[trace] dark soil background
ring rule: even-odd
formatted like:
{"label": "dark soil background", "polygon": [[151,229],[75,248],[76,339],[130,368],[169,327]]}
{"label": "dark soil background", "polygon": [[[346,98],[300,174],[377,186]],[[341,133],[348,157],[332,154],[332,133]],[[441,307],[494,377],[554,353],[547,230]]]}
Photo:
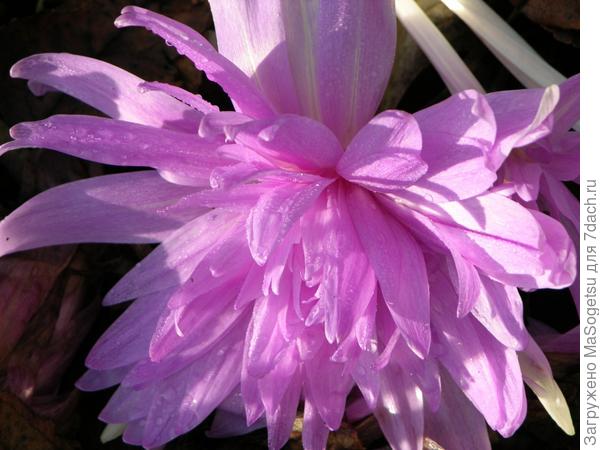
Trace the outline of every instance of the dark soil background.
{"label": "dark soil background", "polygon": [[[124,273],[151,250],[151,246],[99,245],[63,246],[22,253],[0,259],[0,450],[131,449],[119,440],[103,445],[98,440],[104,425],[95,418],[113,391],[82,393],[73,389],[73,382],[84,373],[84,358],[95,341],[125,307],[100,308],[101,298]],[[41,119],[55,113],[97,113],[88,107],[56,92],[37,99],[27,90],[25,81],[9,79],[9,67],[22,57],[41,52],[68,52],[91,56],[113,63],[146,79],[172,83],[199,94],[224,109],[232,107],[221,89],[195,70],[191,63],[150,33],[140,29],[117,30],[112,23],[124,5],[133,4],[159,11],[195,28],[214,41],[214,29],[206,0],[139,1],[135,0],[0,0],[0,143],[9,140],[8,129],[20,121]],[[568,77],[579,71],[579,0],[486,0],[551,64]],[[120,171],[115,168],[94,164],[48,151],[28,150],[6,154],[0,160],[0,218],[42,190],[68,181]],[[409,37],[399,30],[398,61],[382,106],[413,112],[449,96],[441,80]],[[465,26],[441,5],[430,7],[428,12],[488,90],[513,89],[521,86]],[[579,437],[567,437],[549,418],[535,397],[530,396],[528,420],[512,438],[504,440],[492,433],[494,450],[577,450]],[[524,297],[528,319],[542,321],[563,333],[577,324],[577,314],[568,291],[540,291]],[[206,424],[166,446],[167,450],[184,449],[266,449],[266,432],[261,430],[240,438],[212,440],[205,437]],[[330,449],[389,449],[372,417],[360,423],[348,424],[330,437]],[[549,357],[578,426],[578,355],[553,354]],[[301,449],[298,429],[286,448]],[[439,449],[433,443],[427,442],[428,449]]]}

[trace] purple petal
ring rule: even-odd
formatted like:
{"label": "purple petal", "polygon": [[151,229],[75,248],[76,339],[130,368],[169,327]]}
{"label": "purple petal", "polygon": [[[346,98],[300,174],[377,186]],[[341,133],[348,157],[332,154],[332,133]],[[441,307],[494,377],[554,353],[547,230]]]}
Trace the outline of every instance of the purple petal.
{"label": "purple petal", "polygon": [[400,369],[389,365],[381,371],[381,392],[378,406],[374,412],[378,423],[393,450],[413,450],[423,448],[423,432],[424,428],[423,407],[423,395],[413,380]]}
{"label": "purple petal", "polygon": [[47,53],[28,57],[16,63],[11,69],[11,77],[22,78],[63,92],[79,99],[115,119],[147,125],[153,127],[168,128],[195,133],[202,114],[173,98],[161,92],[152,92],[142,93],[137,87],[144,81],[138,77],[110,64],[91,58],[63,53]]}
{"label": "purple petal", "polygon": [[176,99],[194,109],[205,114],[213,113],[219,111],[218,107],[206,101],[199,95],[191,93],[177,86],[166,83],[158,82],[144,82],[139,84],[138,89],[144,93],[155,92],[162,92]]}
{"label": "purple petal", "polygon": [[0,145],[0,155],[8,151],[23,148],[47,148],[92,161],[119,166],[148,166],[159,170],[164,178],[178,184],[207,185],[210,174],[213,168],[230,163],[214,151],[218,145],[206,143],[195,135],[93,116],[57,115],[38,122],[24,122],[11,127],[10,134],[16,140]]}
{"label": "purple petal", "polygon": [[159,318],[168,300],[170,292],[158,292],[139,299],[132,303],[129,307],[98,340],[86,358],[86,366],[98,370],[107,370],[121,367],[135,363],[148,357],[150,341]]}
{"label": "purple petal", "polygon": [[268,440],[269,450],[278,450],[282,448],[289,439],[296,416],[301,389],[302,385],[301,380],[300,370],[297,370],[291,377],[289,384],[280,404],[276,411],[272,414],[267,411],[266,414],[268,433]]}
{"label": "purple petal", "polygon": [[293,115],[280,115],[276,119],[255,121],[237,125],[226,126],[225,130],[229,138],[255,151],[265,158],[283,168],[294,167],[306,171],[332,169],[342,155],[343,151],[337,139],[328,128],[316,121],[305,117]]}
{"label": "purple petal", "polygon": [[428,353],[431,337],[429,322],[429,290],[425,265],[422,252],[415,240],[405,229],[382,209],[368,193],[359,188],[351,188],[348,197],[349,210],[360,239],[382,290],[384,299],[397,325],[413,351],[422,357]]}
{"label": "purple petal", "polygon": [[431,216],[436,223],[436,227],[446,243],[456,249],[463,257],[488,274],[508,284],[526,287],[536,283],[535,279],[544,273],[544,262],[540,258],[546,247],[546,238],[538,222],[531,212],[519,204],[499,194],[490,193],[458,202],[448,202],[437,205],[440,214]]}
{"label": "purple petal", "polygon": [[109,370],[98,370],[90,369],[86,371],[82,377],[77,380],[76,385],[78,389],[86,392],[91,391],[95,391],[105,389],[120,384],[132,367],[133,366],[129,365]]}
{"label": "purple petal", "polygon": [[229,59],[251,79],[258,89],[280,113],[301,113],[295,85],[288,58],[287,40],[284,21],[282,19],[283,2],[279,0],[270,0],[257,2],[253,0],[237,0],[232,3],[211,0],[210,5],[217,37],[219,53]]}
{"label": "purple petal", "polygon": [[490,156],[491,167],[497,169],[514,148],[525,146],[549,134],[552,128],[551,115],[559,100],[560,92],[557,86],[553,85],[545,89],[528,89],[497,92],[485,95],[487,100],[493,111],[497,125],[497,134],[494,149]]}
{"label": "purple petal", "polygon": [[487,160],[494,144],[496,133],[494,116],[490,107],[483,96],[475,91],[465,91],[415,114],[422,136],[422,146],[421,157],[429,167],[427,173],[407,189],[431,201],[440,202],[467,198],[481,193],[490,187],[496,179],[495,173],[487,167]]}
{"label": "purple petal", "polygon": [[422,143],[418,124],[411,115],[398,111],[387,111],[378,115],[359,131],[350,144],[337,166],[337,170],[340,175],[350,181],[375,191],[393,193],[402,190],[415,182],[427,172],[427,165],[420,157]]}
{"label": "purple petal", "polygon": [[391,71],[395,47],[396,23],[392,1],[360,2],[344,0],[333,2],[283,2],[283,19],[291,71],[294,77],[303,114],[321,122],[330,128],[345,146],[356,131],[372,118],[379,104]]}
{"label": "purple petal", "polygon": [[492,450],[485,421],[482,415],[477,411],[450,377],[442,370],[442,397],[440,407],[434,412],[428,412],[425,417],[425,434],[446,449],[459,450]]}
{"label": "purple petal", "polygon": [[344,364],[336,363],[330,360],[332,349],[329,345],[325,344],[312,358],[305,361],[305,384],[306,396],[311,398],[314,405],[322,419],[329,429],[334,430],[340,427],[344,411],[347,396],[352,386],[352,381],[350,377],[344,373]]}
{"label": "purple petal", "polygon": [[437,298],[432,314],[432,320],[435,327],[438,342],[442,347],[439,358],[452,377],[475,406],[485,417],[489,425],[506,437],[511,435],[522,422],[526,412],[525,394],[520,369],[515,351],[506,348],[495,340],[481,325],[468,316],[461,319],[455,318],[452,308],[456,301],[452,297],[456,295],[451,284],[441,273],[431,283],[432,297]]}
{"label": "purple petal", "polygon": [[482,275],[481,280],[481,291],[476,303],[472,311],[473,316],[501,343],[509,348],[516,350],[522,350],[527,343],[527,335],[523,319],[523,306],[522,301],[517,289],[492,280]]}
{"label": "purple petal", "polygon": [[325,450],[329,433],[329,430],[323,421],[310,398],[306,395],[304,405],[302,436],[302,445],[305,450]]}
{"label": "purple petal", "polygon": [[188,57],[198,69],[204,71],[209,79],[219,84],[231,98],[237,110],[256,118],[269,117],[274,114],[271,107],[248,77],[230,61],[218,53],[204,37],[190,28],[176,21],[145,9],[133,6],[123,8],[120,16],[115,20],[115,24],[118,28],[129,26],[141,26],[160,36],[176,48],[179,53]]}
{"label": "purple petal", "polygon": [[232,233],[240,232],[242,218],[239,213],[222,210],[214,210],[189,222],[171,235],[147,257],[124,276],[108,293],[104,300],[104,304],[109,305],[172,287],[176,287],[189,278],[199,263],[215,245]]}
{"label": "purple petal", "polygon": [[313,203],[321,193],[333,180],[316,177],[311,183],[289,182],[284,182],[263,194],[256,205],[249,214],[246,226],[248,241],[254,260],[259,264],[263,265],[271,252],[303,214]]}
{"label": "purple petal", "polygon": [[206,209],[201,207],[191,208],[171,214],[169,207],[185,196],[195,191],[195,189],[167,183],[155,172],[145,171],[97,177],[65,184],[46,191],[31,199],[0,222],[0,255],[44,246],[85,242],[119,242],[134,243],[157,242],[163,240],[189,220],[204,213]]}
{"label": "purple petal", "polygon": [[571,77],[559,85],[560,93],[559,100],[553,113],[554,121],[553,134],[558,134],[566,132],[570,129],[579,121],[580,115],[580,74]]}
{"label": "purple petal", "polygon": [[185,433],[201,423],[230,393],[239,383],[242,357],[243,339],[243,329],[234,327],[232,332],[225,338],[210,352],[182,371],[165,380],[155,396],[149,409],[145,427],[143,443],[145,447],[153,448],[164,444],[177,436]]}

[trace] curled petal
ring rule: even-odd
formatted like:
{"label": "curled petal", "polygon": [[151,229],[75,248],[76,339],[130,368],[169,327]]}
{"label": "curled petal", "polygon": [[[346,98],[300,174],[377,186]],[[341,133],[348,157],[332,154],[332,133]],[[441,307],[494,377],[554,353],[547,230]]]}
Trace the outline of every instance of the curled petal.
{"label": "curled petal", "polygon": [[30,56],[16,63],[11,69],[11,77],[26,79],[45,88],[37,93],[43,93],[49,88],[58,90],[77,98],[115,119],[156,127],[169,128],[194,133],[202,116],[201,113],[162,92],[142,92],[138,87],[143,80],[115,66],[92,58],[64,53],[47,53]]}
{"label": "curled petal", "polygon": [[123,8],[120,16],[115,20],[115,24],[118,28],[129,26],[141,26],[160,36],[176,48],[179,53],[188,57],[199,70],[203,70],[209,79],[219,84],[229,95],[239,111],[254,117],[268,117],[274,114],[271,107],[247,76],[230,61],[218,53],[204,37],[190,28],[174,20],[148,10],[133,6]]}

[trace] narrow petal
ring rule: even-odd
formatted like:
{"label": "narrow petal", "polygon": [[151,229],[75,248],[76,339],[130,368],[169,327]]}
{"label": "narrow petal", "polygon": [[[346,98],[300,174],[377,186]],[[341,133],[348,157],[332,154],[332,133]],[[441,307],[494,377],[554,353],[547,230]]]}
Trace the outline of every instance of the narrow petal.
{"label": "narrow petal", "polygon": [[321,418],[313,403],[309,397],[305,397],[302,434],[302,445],[305,450],[325,450],[329,433],[329,430]]}
{"label": "narrow petal", "polygon": [[219,111],[218,107],[206,101],[199,95],[191,93],[177,86],[166,83],[158,82],[144,82],[138,85],[138,90],[144,93],[157,92],[161,92],[170,96],[175,99],[176,99],[194,109],[205,114],[213,113]]}
{"label": "narrow petal", "polygon": [[108,370],[98,370],[90,369],[86,371],[82,377],[77,380],[76,386],[79,390],[87,392],[90,391],[95,391],[109,388],[118,384],[123,380],[132,367],[131,365],[130,365]]}
{"label": "narrow petal", "polygon": [[160,242],[188,221],[205,212],[205,207],[191,208],[171,215],[168,207],[196,190],[168,183],[155,172],[145,171],[97,177],[65,184],[46,191],[28,201],[0,222],[0,255],[44,246],[86,242],[111,242],[134,243]]}
{"label": "narrow petal", "polygon": [[396,27],[392,1],[357,1],[345,0],[337,2],[283,2],[283,18],[290,64],[303,114],[322,122],[331,129],[345,146],[357,130],[372,118],[379,104],[391,71],[395,49]]}
{"label": "narrow petal", "polygon": [[425,416],[425,434],[446,449],[459,450],[492,450],[485,421],[482,415],[478,412],[451,378],[443,370],[442,375],[442,397],[440,407],[434,412],[428,412]]}
{"label": "narrow petal", "polygon": [[473,316],[500,342],[509,348],[516,350],[521,350],[527,345],[527,334],[525,328],[523,317],[523,305],[522,300],[516,288],[492,280],[482,275],[481,280],[481,290],[472,311]]}
{"label": "narrow petal", "polygon": [[329,429],[334,430],[340,427],[344,412],[347,396],[352,386],[352,381],[350,377],[344,373],[344,364],[332,362],[330,358],[333,348],[326,344],[316,351],[315,356],[305,362],[305,384],[306,396],[310,398],[322,419]]}
{"label": "narrow petal", "polygon": [[143,447],[152,448],[157,447],[190,430],[200,423],[226,398],[239,382],[242,357],[243,339],[243,330],[235,329],[211,352],[184,370],[165,381],[165,385],[159,387],[159,391],[154,398],[149,409],[144,431]]}
{"label": "narrow petal", "polygon": [[297,370],[291,377],[290,381],[282,400],[276,411],[271,415],[268,411],[266,414],[268,433],[268,442],[269,450],[278,450],[282,448],[289,439],[296,416],[302,386],[301,379],[300,370]]}
{"label": "narrow petal", "polygon": [[423,395],[413,380],[398,368],[389,366],[381,371],[381,391],[379,404],[374,413],[378,423],[393,450],[411,450],[423,448],[423,432],[424,428],[423,405]]}
{"label": "narrow petal", "polygon": [[160,36],[176,48],[179,53],[188,57],[198,69],[204,71],[209,79],[219,84],[231,98],[236,106],[236,110],[256,118],[273,116],[273,111],[271,107],[248,77],[230,61],[218,53],[204,37],[190,28],[172,19],[139,7],[130,6],[123,9],[120,16],[115,20],[115,25],[120,28],[130,26],[141,26]]}
{"label": "narrow petal", "polygon": [[380,286],[386,303],[397,325],[410,346],[417,355],[423,357],[428,353],[431,337],[429,322],[429,290],[425,265],[422,252],[414,238],[381,208],[369,194],[360,188],[351,188],[348,198],[349,210],[366,254],[367,254]]}
{"label": "narrow petal", "polygon": [[58,90],[79,99],[109,116],[115,119],[156,127],[168,128],[195,133],[202,114],[173,98],[161,92],[142,92],[137,88],[144,80],[113,65],[92,58],[64,53],[47,53],[30,56],[16,63],[11,69],[11,77],[22,78],[43,86]]}
{"label": "narrow petal", "polygon": [[108,370],[130,365],[148,357],[150,341],[158,320],[169,298],[169,292],[160,292],[141,298],[132,303],[129,307],[98,340],[86,358],[86,365],[90,368],[98,370]]}
{"label": "narrow petal", "polygon": [[120,166],[146,166],[158,169],[166,180],[180,184],[207,185],[211,171],[216,167],[228,164],[228,161],[215,152],[217,145],[205,142],[196,135],[92,116],[58,115],[36,122],[23,122],[11,128],[10,133],[14,140],[0,146],[0,155],[8,151],[23,148],[47,148],[91,161]]}
{"label": "narrow petal", "polygon": [[525,393],[520,369],[515,351],[507,349],[493,338],[482,326],[469,316],[461,319],[454,318],[452,305],[456,303],[454,290],[450,282],[438,273],[431,283],[432,297],[439,299],[432,310],[432,321],[437,331],[436,335],[442,348],[439,358],[451,376],[475,406],[485,417],[488,424],[506,437],[511,435],[522,422],[526,413]]}
{"label": "narrow petal", "polygon": [[496,138],[496,125],[493,113],[484,96],[474,91],[465,91],[415,114],[422,136],[422,147],[421,156],[430,169],[412,186],[407,189],[431,201],[441,202],[466,198],[479,194],[489,188],[496,179],[495,173],[487,167],[487,162]]}
{"label": "narrow petal", "polygon": [[411,115],[398,111],[387,111],[378,115],[359,131],[350,144],[337,165],[337,170],[340,175],[350,181],[375,191],[393,193],[399,191],[412,184],[427,172],[427,165],[420,156],[422,144],[419,126],[416,121]]}
{"label": "narrow petal", "polygon": [[245,73],[279,113],[301,113],[296,88],[289,61],[284,22],[282,17],[283,3],[279,0],[270,0],[257,2],[253,0],[233,0],[227,1],[211,0],[210,5],[216,33],[219,53],[226,57]]}

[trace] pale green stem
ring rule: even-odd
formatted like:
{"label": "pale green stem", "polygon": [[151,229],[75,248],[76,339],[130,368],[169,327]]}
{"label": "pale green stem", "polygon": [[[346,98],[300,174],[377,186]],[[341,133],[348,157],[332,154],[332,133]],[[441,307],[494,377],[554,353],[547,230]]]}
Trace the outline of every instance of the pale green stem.
{"label": "pale green stem", "polygon": [[553,84],[559,84],[566,80],[564,76],[546,62],[528,43],[482,0],[441,0],[444,4],[466,23],[471,29],[520,82],[527,88],[546,87]]}
{"label": "pale green stem", "polygon": [[447,40],[420,7],[412,0],[395,0],[396,12],[397,17],[429,59],[436,69],[451,92],[455,93],[470,89],[475,89],[483,93],[483,88]]}

